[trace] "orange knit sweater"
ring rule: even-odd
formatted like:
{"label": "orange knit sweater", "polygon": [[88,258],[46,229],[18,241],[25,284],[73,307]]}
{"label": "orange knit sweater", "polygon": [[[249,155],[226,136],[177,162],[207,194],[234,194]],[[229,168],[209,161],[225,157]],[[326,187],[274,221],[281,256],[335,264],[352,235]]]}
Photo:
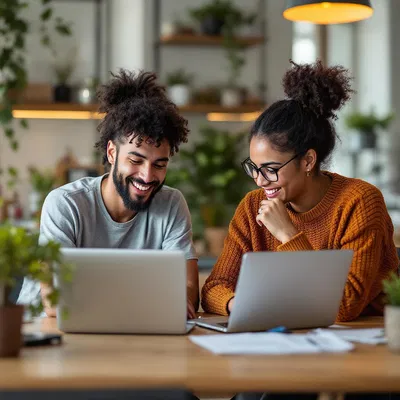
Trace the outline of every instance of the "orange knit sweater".
{"label": "orange knit sweater", "polygon": [[263,226],[261,227],[255,222],[260,202],[265,199],[264,191],[260,189],[249,192],[239,205],[230,224],[228,236],[225,240],[224,248],[202,290],[202,307],[207,312],[227,315],[227,303],[233,297],[239,273],[242,255],[247,252],[266,251],[284,251],[334,249],[354,249],[354,254],[338,315],[336,321],[350,321],[363,314],[382,314],[385,297],[382,292],[382,279],[387,278],[391,271],[397,271],[398,259],[393,239],[393,225],[387,211],[383,197],[377,188],[361,180],[348,178],[333,173],[323,172],[333,178],[325,197],[310,211],[303,213],[296,213],[289,206],[287,209],[292,222],[300,233],[283,245]]}

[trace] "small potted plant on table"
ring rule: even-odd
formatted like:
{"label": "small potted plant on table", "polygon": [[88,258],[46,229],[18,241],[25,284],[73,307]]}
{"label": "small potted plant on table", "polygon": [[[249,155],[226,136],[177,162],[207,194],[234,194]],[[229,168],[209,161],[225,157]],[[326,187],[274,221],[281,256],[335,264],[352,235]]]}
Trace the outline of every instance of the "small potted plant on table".
{"label": "small potted plant on table", "polygon": [[[72,266],[63,261],[59,243],[50,241],[43,245],[39,244],[39,234],[26,231],[25,229],[6,224],[0,227],[0,357],[18,357],[21,346],[22,321],[24,306],[14,304],[10,299],[10,295],[14,286],[22,279],[26,278],[46,284],[50,287],[47,299],[52,307],[57,304],[60,292],[53,285],[53,278],[55,273],[63,280],[70,281],[72,277]],[[44,308],[40,296],[35,303],[28,306],[33,316],[40,314]]]}
{"label": "small potted plant on table", "polygon": [[393,273],[389,279],[383,281],[383,287],[386,294],[388,303],[385,307],[385,314],[384,318],[385,326],[385,333],[388,339],[388,345],[391,350],[396,352],[400,352],[400,277],[396,274]]}

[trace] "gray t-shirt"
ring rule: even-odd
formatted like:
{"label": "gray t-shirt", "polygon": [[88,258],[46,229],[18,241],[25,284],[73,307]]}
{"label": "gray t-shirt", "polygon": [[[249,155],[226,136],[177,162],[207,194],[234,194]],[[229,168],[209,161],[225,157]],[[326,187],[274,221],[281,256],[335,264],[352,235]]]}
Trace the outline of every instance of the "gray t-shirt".
{"label": "gray t-shirt", "polygon": [[[62,247],[113,248],[148,249],[179,250],[184,251],[187,259],[197,259],[192,241],[191,217],[187,204],[181,192],[165,185],[154,197],[149,208],[145,211],[137,213],[133,219],[124,223],[115,222],[108,213],[101,194],[101,183],[104,176],[93,178],[83,178],[53,190],[47,197],[42,208],[40,228],[40,243],[52,240],[61,243]],[[20,303],[27,303],[39,293],[40,289],[38,285],[25,279],[18,301]]]}

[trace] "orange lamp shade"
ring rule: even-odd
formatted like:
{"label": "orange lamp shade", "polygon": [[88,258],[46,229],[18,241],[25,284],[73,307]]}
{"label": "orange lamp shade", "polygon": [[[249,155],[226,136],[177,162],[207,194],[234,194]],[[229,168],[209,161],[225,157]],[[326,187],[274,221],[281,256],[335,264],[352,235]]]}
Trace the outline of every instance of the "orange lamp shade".
{"label": "orange lamp shade", "polygon": [[373,9],[369,0],[336,0],[326,1],[304,0],[288,0],[286,3],[286,7],[283,13],[284,18],[292,21],[307,22],[318,24],[335,24],[355,22],[366,19],[372,16],[373,12]]}

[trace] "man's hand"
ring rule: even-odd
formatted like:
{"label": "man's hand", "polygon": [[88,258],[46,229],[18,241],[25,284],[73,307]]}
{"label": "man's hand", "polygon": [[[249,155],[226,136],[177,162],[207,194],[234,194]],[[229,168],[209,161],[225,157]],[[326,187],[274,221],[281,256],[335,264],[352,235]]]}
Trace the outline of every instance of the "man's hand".
{"label": "man's hand", "polygon": [[285,243],[292,239],[298,232],[293,225],[285,206],[285,205],[280,199],[273,199],[269,200],[265,200],[261,201],[256,220],[260,226],[264,225],[271,233],[275,237],[281,242]]}
{"label": "man's hand", "polygon": [[195,308],[194,307],[190,300],[188,300],[187,303],[187,317],[188,319],[192,319],[196,318]]}

